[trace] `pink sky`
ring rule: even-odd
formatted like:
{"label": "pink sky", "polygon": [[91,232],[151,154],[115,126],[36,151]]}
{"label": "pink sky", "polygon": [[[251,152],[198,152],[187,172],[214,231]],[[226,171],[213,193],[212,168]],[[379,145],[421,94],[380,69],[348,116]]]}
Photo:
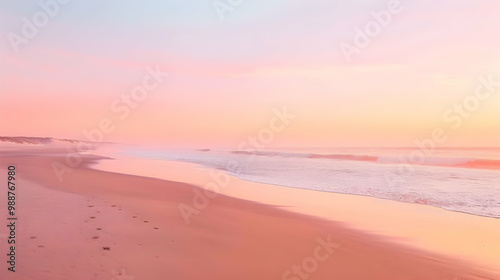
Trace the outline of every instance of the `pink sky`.
{"label": "pink sky", "polygon": [[[213,7],[206,0],[185,4],[168,1],[162,4],[125,1],[119,6],[110,2],[90,1],[62,5],[58,14],[16,53],[7,39],[1,42],[0,135],[46,136],[85,139],[82,131],[97,128],[101,119],[108,118],[117,126],[114,131],[105,135],[105,141],[148,143],[181,146],[234,146],[267,127],[275,109],[285,106],[298,116],[283,131],[277,134],[270,146],[412,146],[415,139],[427,138],[434,128],[441,127],[451,136],[444,146],[494,146],[500,141],[500,88],[465,118],[457,129],[450,128],[458,121],[444,121],[443,114],[474,93],[480,77],[492,75],[494,81],[500,81],[499,3],[495,1],[401,1],[402,11],[392,17],[391,21],[349,64],[339,47],[342,42],[353,44],[356,27],[362,28],[373,19],[372,13],[385,9],[390,1],[360,1],[348,4],[343,1],[248,1],[227,14],[224,21],[220,21]],[[112,109],[114,101],[131,92],[147,74],[146,67],[158,67],[170,73],[124,120]],[[20,3],[1,3],[0,8],[0,34],[21,33],[22,17],[30,17],[40,9],[36,0]]]}

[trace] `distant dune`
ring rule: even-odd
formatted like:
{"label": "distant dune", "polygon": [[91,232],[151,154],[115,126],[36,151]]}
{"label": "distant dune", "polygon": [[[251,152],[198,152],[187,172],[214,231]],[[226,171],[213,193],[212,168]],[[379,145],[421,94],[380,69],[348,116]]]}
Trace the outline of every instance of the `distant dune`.
{"label": "distant dune", "polygon": [[0,143],[2,142],[6,143],[23,144],[40,145],[59,144],[68,144],[89,143],[93,143],[89,141],[76,140],[72,139],[63,139],[48,137],[27,137],[21,136],[17,137],[1,137],[0,135]]}

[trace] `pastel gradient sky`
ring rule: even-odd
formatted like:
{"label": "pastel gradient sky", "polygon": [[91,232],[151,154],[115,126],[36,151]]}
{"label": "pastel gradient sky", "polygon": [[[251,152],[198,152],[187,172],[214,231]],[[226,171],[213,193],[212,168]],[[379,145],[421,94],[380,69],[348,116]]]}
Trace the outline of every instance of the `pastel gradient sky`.
{"label": "pastel gradient sky", "polygon": [[[273,108],[286,107],[297,115],[284,132],[277,134],[270,146],[412,146],[415,139],[427,138],[434,128],[443,127],[450,137],[444,146],[493,146],[500,143],[500,90],[485,101],[456,129],[451,129],[454,122],[445,122],[442,114],[474,93],[479,77],[493,75],[493,80],[500,81],[500,2],[493,0],[400,1],[403,8],[369,45],[347,62],[339,46],[343,41],[352,45],[356,27],[362,28],[373,19],[372,13],[386,8],[389,1],[285,0],[246,0],[220,20],[210,0],[170,1],[74,0],[61,6],[59,12],[15,53],[8,37],[9,33],[21,34],[24,17],[30,18],[41,9],[37,1],[1,1],[0,6],[0,134],[11,136],[44,136],[85,139],[82,130],[96,128],[103,118],[110,118],[117,128],[104,136],[106,141],[161,144],[179,146],[235,146],[268,125]],[[154,68],[158,66],[171,75],[122,121],[111,109],[113,102],[140,84],[148,66]]]}

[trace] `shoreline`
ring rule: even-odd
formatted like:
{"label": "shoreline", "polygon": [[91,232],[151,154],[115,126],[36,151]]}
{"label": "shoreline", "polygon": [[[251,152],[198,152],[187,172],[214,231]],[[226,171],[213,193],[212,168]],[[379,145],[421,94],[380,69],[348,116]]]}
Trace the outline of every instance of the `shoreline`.
{"label": "shoreline", "polygon": [[[360,195],[335,193],[247,181],[234,176],[229,175],[235,186],[229,186],[222,193],[231,197],[249,200],[285,209],[292,212],[320,218],[335,222],[342,222],[352,228],[391,238],[395,242],[403,245],[426,250],[430,252],[452,256],[486,267],[500,273],[500,266],[497,260],[500,255],[500,220],[496,218],[476,215],[454,211],[428,205],[408,203]],[[115,160],[104,160],[89,167],[101,170],[105,170],[193,184],[203,187],[212,181],[208,174],[217,170],[193,163],[129,157],[122,156]],[[120,159],[134,162],[126,165],[120,164]],[[378,217],[377,222],[370,219],[374,215]],[[153,168],[141,168],[141,166],[156,166]],[[477,240],[481,240],[485,244],[478,244]],[[478,229],[469,229],[475,225]]]}
{"label": "shoreline", "polygon": [[[96,158],[88,155],[83,156],[86,163],[77,168],[60,183],[50,169],[50,163],[64,158],[63,151],[60,157],[38,153],[16,157],[15,153],[1,157],[2,166],[9,162],[17,165],[26,191],[37,189],[37,196],[26,196],[20,207],[29,213],[29,218],[46,227],[40,228],[32,227],[33,232],[23,231],[23,260],[37,259],[38,250],[49,249],[59,257],[47,256],[43,270],[73,273],[72,279],[86,279],[94,273],[94,279],[110,279],[124,268],[127,274],[139,279],[163,279],[167,276],[176,279],[247,279],[255,279],[256,275],[261,279],[293,279],[292,266],[310,258],[321,240],[330,240],[338,245],[324,262],[316,261],[319,266],[307,273],[314,279],[368,279],[376,277],[387,279],[476,279],[498,279],[498,274],[475,266],[469,262],[399,245],[389,238],[372,232],[353,229],[340,220],[335,222],[308,215],[283,210],[278,204],[273,206],[232,197],[222,194],[211,201],[209,206],[195,219],[192,225],[186,225],[179,213],[178,203],[191,203],[193,189],[203,190],[199,185],[96,170],[88,165]],[[67,274],[46,276],[39,266],[24,264],[25,274],[38,279],[67,279]],[[45,248],[34,248],[28,243],[30,234],[38,234],[37,241],[45,243]],[[179,168],[194,174],[186,165],[167,171],[188,180]],[[61,235],[52,236],[41,233],[46,228],[61,228]],[[273,196],[274,186],[267,186],[265,190],[255,190],[257,194]],[[241,187],[232,188],[241,192],[247,183],[231,179]],[[123,164],[133,168],[138,166],[133,162],[122,160]],[[58,207],[43,207],[48,199]],[[71,265],[66,262],[68,256],[73,256],[75,264]],[[34,209],[32,203],[38,199],[38,209]],[[69,234],[75,228],[81,231]],[[62,215],[64,219],[53,219]],[[149,169],[153,165],[143,165]],[[98,233],[99,239],[93,239]],[[102,250],[109,246],[110,250]]]}

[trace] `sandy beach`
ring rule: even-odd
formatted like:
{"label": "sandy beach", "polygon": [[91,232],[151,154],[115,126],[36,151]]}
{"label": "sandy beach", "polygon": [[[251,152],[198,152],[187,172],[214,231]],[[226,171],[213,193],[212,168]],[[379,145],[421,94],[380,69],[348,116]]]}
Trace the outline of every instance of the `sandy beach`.
{"label": "sandy beach", "polygon": [[[412,228],[393,217],[380,217],[380,225],[393,224],[386,231],[364,230],[374,227],[363,214],[343,205],[336,205],[338,213],[327,211],[301,204],[285,205],[293,199],[300,200],[290,189],[270,191],[277,186],[262,187],[257,184],[231,179],[232,195],[220,194],[209,200],[209,204],[196,215],[192,215],[188,225],[180,212],[179,205],[192,205],[195,191],[204,192],[203,184],[191,184],[183,181],[203,180],[191,166],[181,163],[174,163],[161,175],[177,179],[192,174],[194,178],[174,181],[155,178],[153,174],[137,175],[93,169],[99,161],[106,162],[101,156],[84,155],[84,162],[59,181],[50,166],[54,161],[63,163],[65,154],[61,151],[40,149],[3,152],[0,160],[2,168],[12,165],[18,166],[18,195],[20,219],[18,223],[18,271],[14,276],[7,274],[7,268],[1,270],[2,279],[93,279],[350,279],[499,279],[493,263],[498,253],[498,241],[487,239],[498,235],[498,221],[494,219],[467,219],[467,215],[454,213],[464,218],[440,220],[439,215],[422,226],[421,233],[433,227],[432,233],[442,231],[452,242],[428,251],[432,237],[437,244],[443,240],[441,236],[432,234],[419,239],[428,247],[410,246],[405,232],[412,231],[422,215],[402,207],[399,214],[409,220],[415,219]],[[146,169],[161,173],[157,166],[122,159],[108,160],[144,173]],[[442,254],[453,251],[441,249],[461,242],[468,257]],[[482,253],[490,252],[483,258],[475,258],[476,249],[468,243],[477,243],[479,238],[488,247]],[[468,232],[448,233],[449,226],[459,227],[467,223],[471,228]],[[285,191],[289,191],[288,199],[279,204],[268,204]],[[345,200],[355,204],[356,198],[340,195]],[[6,243],[2,238],[1,252],[5,257]],[[369,209],[363,211],[388,211],[382,207]],[[246,191],[250,185],[254,185],[255,193]],[[313,196],[319,192],[307,191]],[[394,235],[399,232],[401,240]]]}
{"label": "sandy beach", "polygon": [[[497,238],[500,234],[500,223],[498,219],[445,210],[440,208],[424,205],[399,202],[365,196],[322,192],[251,182],[229,175],[229,181],[226,187],[220,189],[220,193],[229,196],[275,206],[290,211],[342,223],[352,228],[388,237],[394,242],[408,246],[455,257],[461,260],[500,271],[497,259],[500,254],[500,243]],[[225,176],[223,172],[210,169],[203,166],[190,163],[128,157],[105,152],[101,155],[118,159],[102,160],[90,167],[95,169],[186,183],[196,185],[206,189],[214,182],[213,175]]]}

